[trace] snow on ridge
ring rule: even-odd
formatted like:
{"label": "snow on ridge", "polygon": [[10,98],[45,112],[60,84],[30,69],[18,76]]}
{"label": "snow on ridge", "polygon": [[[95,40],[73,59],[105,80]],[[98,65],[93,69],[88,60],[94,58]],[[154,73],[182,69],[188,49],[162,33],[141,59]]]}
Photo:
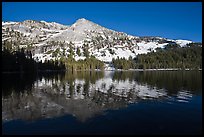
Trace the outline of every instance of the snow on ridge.
{"label": "snow on ridge", "polygon": [[186,44],[192,43],[192,41],[186,40],[182,40],[178,39],[180,40],[176,40],[174,41],[182,47],[187,45]]}
{"label": "snow on ridge", "polygon": [[177,39],[178,40],[168,39],[166,40],[174,42],[182,47],[186,46],[186,44],[193,43],[193,41],[189,40]]}
{"label": "snow on ridge", "polygon": [[2,21],[2,26],[5,25],[10,25],[18,23],[18,22],[9,21],[7,22]]}

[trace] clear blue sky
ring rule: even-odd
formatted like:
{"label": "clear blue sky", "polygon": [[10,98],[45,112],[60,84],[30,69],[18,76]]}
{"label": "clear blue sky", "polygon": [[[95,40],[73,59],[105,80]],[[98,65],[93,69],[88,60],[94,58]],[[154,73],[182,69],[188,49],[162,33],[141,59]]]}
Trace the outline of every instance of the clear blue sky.
{"label": "clear blue sky", "polygon": [[50,22],[56,22],[67,25],[73,24],[77,19],[81,18],[85,18],[105,27],[118,31],[121,31],[132,35],[139,36],[159,36],[167,38],[176,39],[183,39],[192,40],[198,42],[202,41],[202,2],[58,2],[60,3],[54,2],[2,2],[2,21],[23,21],[28,19],[37,20],[42,20]]}

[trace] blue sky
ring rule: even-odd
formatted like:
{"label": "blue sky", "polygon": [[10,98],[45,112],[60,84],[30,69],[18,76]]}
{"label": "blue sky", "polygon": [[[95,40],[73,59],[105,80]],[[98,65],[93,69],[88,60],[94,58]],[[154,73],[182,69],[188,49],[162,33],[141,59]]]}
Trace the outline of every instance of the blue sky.
{"label": "blue sky", "polygon": [[159,36],[167,38],[176,39],[183,39],[192,40],[198,42],[202,41],[202,2],[57,2],[2,2],[2,21],[23,21],[28,19],[37,20],[42,20],[50,22],[56,22],[67,25],[73,24],[77,19],[81,18],[85,18],[105,27],[118,31],[124,32],[132,35],[139,36]]}

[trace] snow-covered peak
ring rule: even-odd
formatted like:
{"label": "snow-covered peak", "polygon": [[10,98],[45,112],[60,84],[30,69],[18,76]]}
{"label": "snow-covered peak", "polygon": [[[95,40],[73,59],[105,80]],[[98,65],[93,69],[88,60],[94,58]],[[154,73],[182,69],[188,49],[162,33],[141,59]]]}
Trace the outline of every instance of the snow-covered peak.
{"label": "snow-covered peak", "polygon": [[90,21],[84,18],[81,18],[76,21],[78,22],[83,22]]}
{"label": "snow-covered peak", "polygon": [[82,31],[80,32],[87,30],[95,30],[99,27],[100,29],[100,26],[90,21],[85,19],[86,18],[80,18],[82,19],[78,19],[72,26],[71,24],[71,29],[75,30],[76,31]]}
{"label": "snow-covered peak", "polygon": [[75,23],[94,23],[84,18],[82,18],[78,19]]}
{"label": "snow-covered peak", "polygon": [[76,27],[82,25],[86,25],[90,23],[91,22],[87,20],[84,18],[80,18],[82,19],[78,19],[75,23],[70,26],[72,27]]}

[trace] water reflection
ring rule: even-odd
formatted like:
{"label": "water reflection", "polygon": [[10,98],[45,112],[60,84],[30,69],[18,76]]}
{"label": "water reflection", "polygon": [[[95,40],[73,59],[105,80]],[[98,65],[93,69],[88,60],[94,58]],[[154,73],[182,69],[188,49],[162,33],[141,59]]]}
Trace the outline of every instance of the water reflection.
{"label": "water reflection", "polygon": [[152,72],[99,72],[80,71],[78,72],[64,72],[52,74],[48,73],[44,73],[32,76],[28,75],[12,74],[4,74],[3,79],[2,98],[2,121],[8,121],[18,119],[31,121],[39,119],[49,118],[62,116],[66,114],[70,114],[74,116],[79,120],[83,122],[90,118],[94,117],[96,115],[103,114],[105,110],[112,110],[126,107],[131,103],[136,103],[142,100],[158,100],[165,101],[167,100],[172,103],[174,101],[186,103],[191,100],[192,96],[195,94],[201,94],[202,88],[202,78],[201,76],[202,72],[196,71],[187,72],[185,71],[173,72],[169,71],[169,72],[164,71]]}

